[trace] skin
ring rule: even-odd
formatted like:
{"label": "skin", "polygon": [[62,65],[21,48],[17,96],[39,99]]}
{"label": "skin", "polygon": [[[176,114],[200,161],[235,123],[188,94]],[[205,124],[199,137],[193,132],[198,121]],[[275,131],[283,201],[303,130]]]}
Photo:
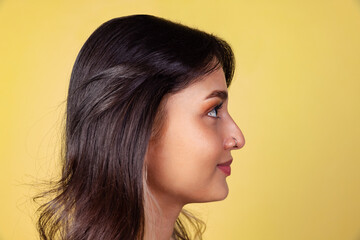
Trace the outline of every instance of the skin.
{"label": "skin", "polygon": [[[145,239],[153,239],[150,235],[155,233],[157,239],[170,239],[177,218],[184,204],[224,200],[228,194],[228,186],[226,180],[226,174],[216,165],[232,160],[231,151],[242,148],[245,143],[243,134],[228,112],[227,88],[223,69],[219,68],[183,90],[168,97],[165,106],[166,118],[161,130],[161,137],[150,140],[145,159],[147,167],[147,184],[152,196],[156,201],[147,204],[149,208],[156,209],[147,213],[146,225],[153,227],[145,229]],[[238,142],[236,148],[234,137]],[[215,109],[221,104],[221,109]]]}

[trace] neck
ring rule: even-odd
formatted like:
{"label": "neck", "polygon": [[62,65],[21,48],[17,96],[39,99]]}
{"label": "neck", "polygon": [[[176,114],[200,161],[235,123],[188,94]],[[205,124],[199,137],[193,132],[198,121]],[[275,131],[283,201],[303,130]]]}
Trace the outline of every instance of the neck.
{"label": "neck", "polygon": [[170,204],[169,199],[164,199],[157,197],[155,200],[153,195],[147,198],[145,205],[145,225],[144,240],[168,240],[173,239],[172,236],[174,229],[175,224],[178,217],[183,206],[182,204],[175,204],[177,203]]}

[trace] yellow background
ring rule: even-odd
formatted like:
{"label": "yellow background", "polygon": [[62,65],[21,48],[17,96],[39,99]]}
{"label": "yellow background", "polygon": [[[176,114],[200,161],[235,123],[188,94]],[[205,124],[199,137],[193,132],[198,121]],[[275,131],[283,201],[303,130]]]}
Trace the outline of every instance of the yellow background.
{"label": "yellow background", "polygon": [[230,195],[225,201],[192,206],[207,223],[206,240],[349,240],[360,239],[360,81],[360,2],[353,0],[293,0],[286,1],[252,0],[230,1],[189,0],[177,1],[156,0],[151,1],[125,0],[41,1],[1,0],[0,5],[0,103],[1,110],[0,127],[0,194],[0,240],[37,239],[34,224],[34,208],[29,197],[36,192],[32,184],[57,174],[57,162],[61,121],[71,69],[78,51],[89,35],[102,23],[114,17],[138,13],[154,14],[214,33],[227,40],[233,47],[237,60],[235,80],[230,88],[230,111],[245,135],[246,144],[243,149],[233,154],[235,160],[229,181]]}

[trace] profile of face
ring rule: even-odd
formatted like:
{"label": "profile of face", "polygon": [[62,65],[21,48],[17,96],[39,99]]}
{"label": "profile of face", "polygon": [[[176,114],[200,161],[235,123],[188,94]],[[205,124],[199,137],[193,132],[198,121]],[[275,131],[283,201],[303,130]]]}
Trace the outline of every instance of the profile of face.
{"label": "profile of face", "polygon": [[152,193],[158,200],[186,205],[188,203],[216,201],[226,198],[229,189],[225,178],[231,173],[229,165],[233,159],[230,151],[242,148],[246,141],[241,131],[229,114],[227,108],[228,104],[227,87],[223,70],[219,68],[182,90],[168,97],[164,107],[165,117],[160,136],[154,140],[150,140],[145,158],[145,162],[147,166],[147,182]]}

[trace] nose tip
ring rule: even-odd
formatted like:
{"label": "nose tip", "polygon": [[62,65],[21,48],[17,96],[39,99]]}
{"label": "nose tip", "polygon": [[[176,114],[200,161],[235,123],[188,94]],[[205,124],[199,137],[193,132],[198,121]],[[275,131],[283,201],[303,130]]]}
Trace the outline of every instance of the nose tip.
{"label": "nose tip", "polygon": [[241,131],[239,128],[237,132],[234,132],[225,140],[224,145],[225,149],[230,150],[234,150],[241,149],[245,144],[245,140],[244,136]]}
{"label": "nose tip", "polygon": [[236,141],[236,145],[235,148],[238,149],[242,148],[245,144],[245,139],[243,134],[241,130],[239,128],[239,132],[235,138],[237,142]]}
{"label": "nose tip", "polygon": [[227,138],[225,142],[225,149],[234,150],[241,149],[245,144],[245,140],[244,136],[242,132],[238,126],[233,120],[231,117],[231,122],[229,125],[228,131]]}

